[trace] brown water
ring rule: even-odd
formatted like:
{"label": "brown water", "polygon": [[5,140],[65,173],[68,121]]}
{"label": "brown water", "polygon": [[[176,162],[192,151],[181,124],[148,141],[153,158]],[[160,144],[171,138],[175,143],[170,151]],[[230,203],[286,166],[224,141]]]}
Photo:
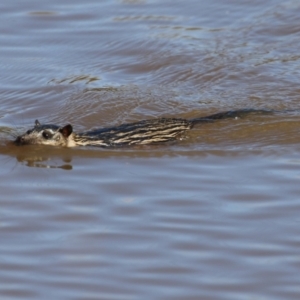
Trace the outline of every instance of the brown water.
{"label": "brown water", "polygon": [[[0,162],[0,299],[150,299],[228,299],[233,300],[300,299],[300,139],[299,135],[300,89],[300,5],[299,1],[224,1],[172,0],[68,1],[2,0],[0,30]],[[266,116],[254,115],[245,118],[204,124],[187,133],[183,140],[165,145],[126,149],[69,149],[38,147],[16,147],[8,143],[16,134],[32,127],[35,119],[59,124],[72,123],[76,131],[163,116],[191,118],[225,110],[245,107],[274,109],[280,111],[295,110]]]}

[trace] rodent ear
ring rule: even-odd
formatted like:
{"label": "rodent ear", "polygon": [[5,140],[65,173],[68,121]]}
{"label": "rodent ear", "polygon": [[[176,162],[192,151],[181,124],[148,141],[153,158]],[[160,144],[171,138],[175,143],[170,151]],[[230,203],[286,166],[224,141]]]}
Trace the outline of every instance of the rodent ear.
{"label": "rodent ear", "polygon": [[35,120],[35,127],[36,127],[40,126],[40,122],[37,120]]}
{"label": "rodent ear", "polygon": [[73,131],[73,129],[71,125],[69,124],[59,129],[59,132],[66,138],[68,138]]}

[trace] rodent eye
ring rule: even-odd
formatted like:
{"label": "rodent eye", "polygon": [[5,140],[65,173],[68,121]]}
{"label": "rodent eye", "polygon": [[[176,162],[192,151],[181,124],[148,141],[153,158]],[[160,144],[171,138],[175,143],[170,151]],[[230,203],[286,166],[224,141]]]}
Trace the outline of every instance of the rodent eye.
{"label": "rodent eye", "polygon": [[47,132],[45,130],[42,134],[45,139],[49,139],[50,138],[50,134]]}
{"label": "rodent eye", "polygon": [[29,130],[25,133],[29,135],[31,132],[31,130]]}

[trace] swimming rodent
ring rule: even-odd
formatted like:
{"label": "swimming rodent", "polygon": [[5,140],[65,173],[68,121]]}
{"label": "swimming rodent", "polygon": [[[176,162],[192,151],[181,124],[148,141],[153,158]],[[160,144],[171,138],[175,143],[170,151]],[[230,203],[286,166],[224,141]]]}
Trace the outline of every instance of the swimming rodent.
{"label": "swimming rodent", "polygon": [[124,124],[119,126],[97,129],[81,133],[77,133],[73,132],[73,127],[69,124],[62,127],[51,124],[40,124],[38,120],[35,121],[35,126],[22,135],[18,136],[14,142],[17,145],[25,145],[36,144],[58,146],[68,147],[83,146],[115,147],[133,145],[140,145],[155,144],[174,140],[186,131],[193,128],[196,124],[208,122],[216,120],[231,118],[238,118],[250,114],[267,114],[271,112],[267,110],[243,109],[239,110],[235,110],[222,112],[203,117],[188,120],[180,118],[163,118],[144,120],[139,122]]}

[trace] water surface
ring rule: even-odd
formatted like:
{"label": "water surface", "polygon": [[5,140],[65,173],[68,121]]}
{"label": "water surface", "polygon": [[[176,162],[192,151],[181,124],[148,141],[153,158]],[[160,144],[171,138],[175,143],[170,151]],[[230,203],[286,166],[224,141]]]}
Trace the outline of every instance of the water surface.
{"label": "water surface", "polygon": [[[177,299],[300,299],[299,267],[300,225],[299,187],[300,169],[299,109],[300,31],[299,21],[300,5],[297,1],[201,1],[135,0],[113,1],[1,1],[0,99],[0,177],[0,299]],[[252,115],[238,120],[225,120],[196,127],[177,142],[164,145],[118,149],[78,148],[17,147],[7,142],[33,125],[35,119],[62,125],[71,123],[76,131],[165,116],[191,118],[221,111],[244,108],[277,110],[273,115]]]}

